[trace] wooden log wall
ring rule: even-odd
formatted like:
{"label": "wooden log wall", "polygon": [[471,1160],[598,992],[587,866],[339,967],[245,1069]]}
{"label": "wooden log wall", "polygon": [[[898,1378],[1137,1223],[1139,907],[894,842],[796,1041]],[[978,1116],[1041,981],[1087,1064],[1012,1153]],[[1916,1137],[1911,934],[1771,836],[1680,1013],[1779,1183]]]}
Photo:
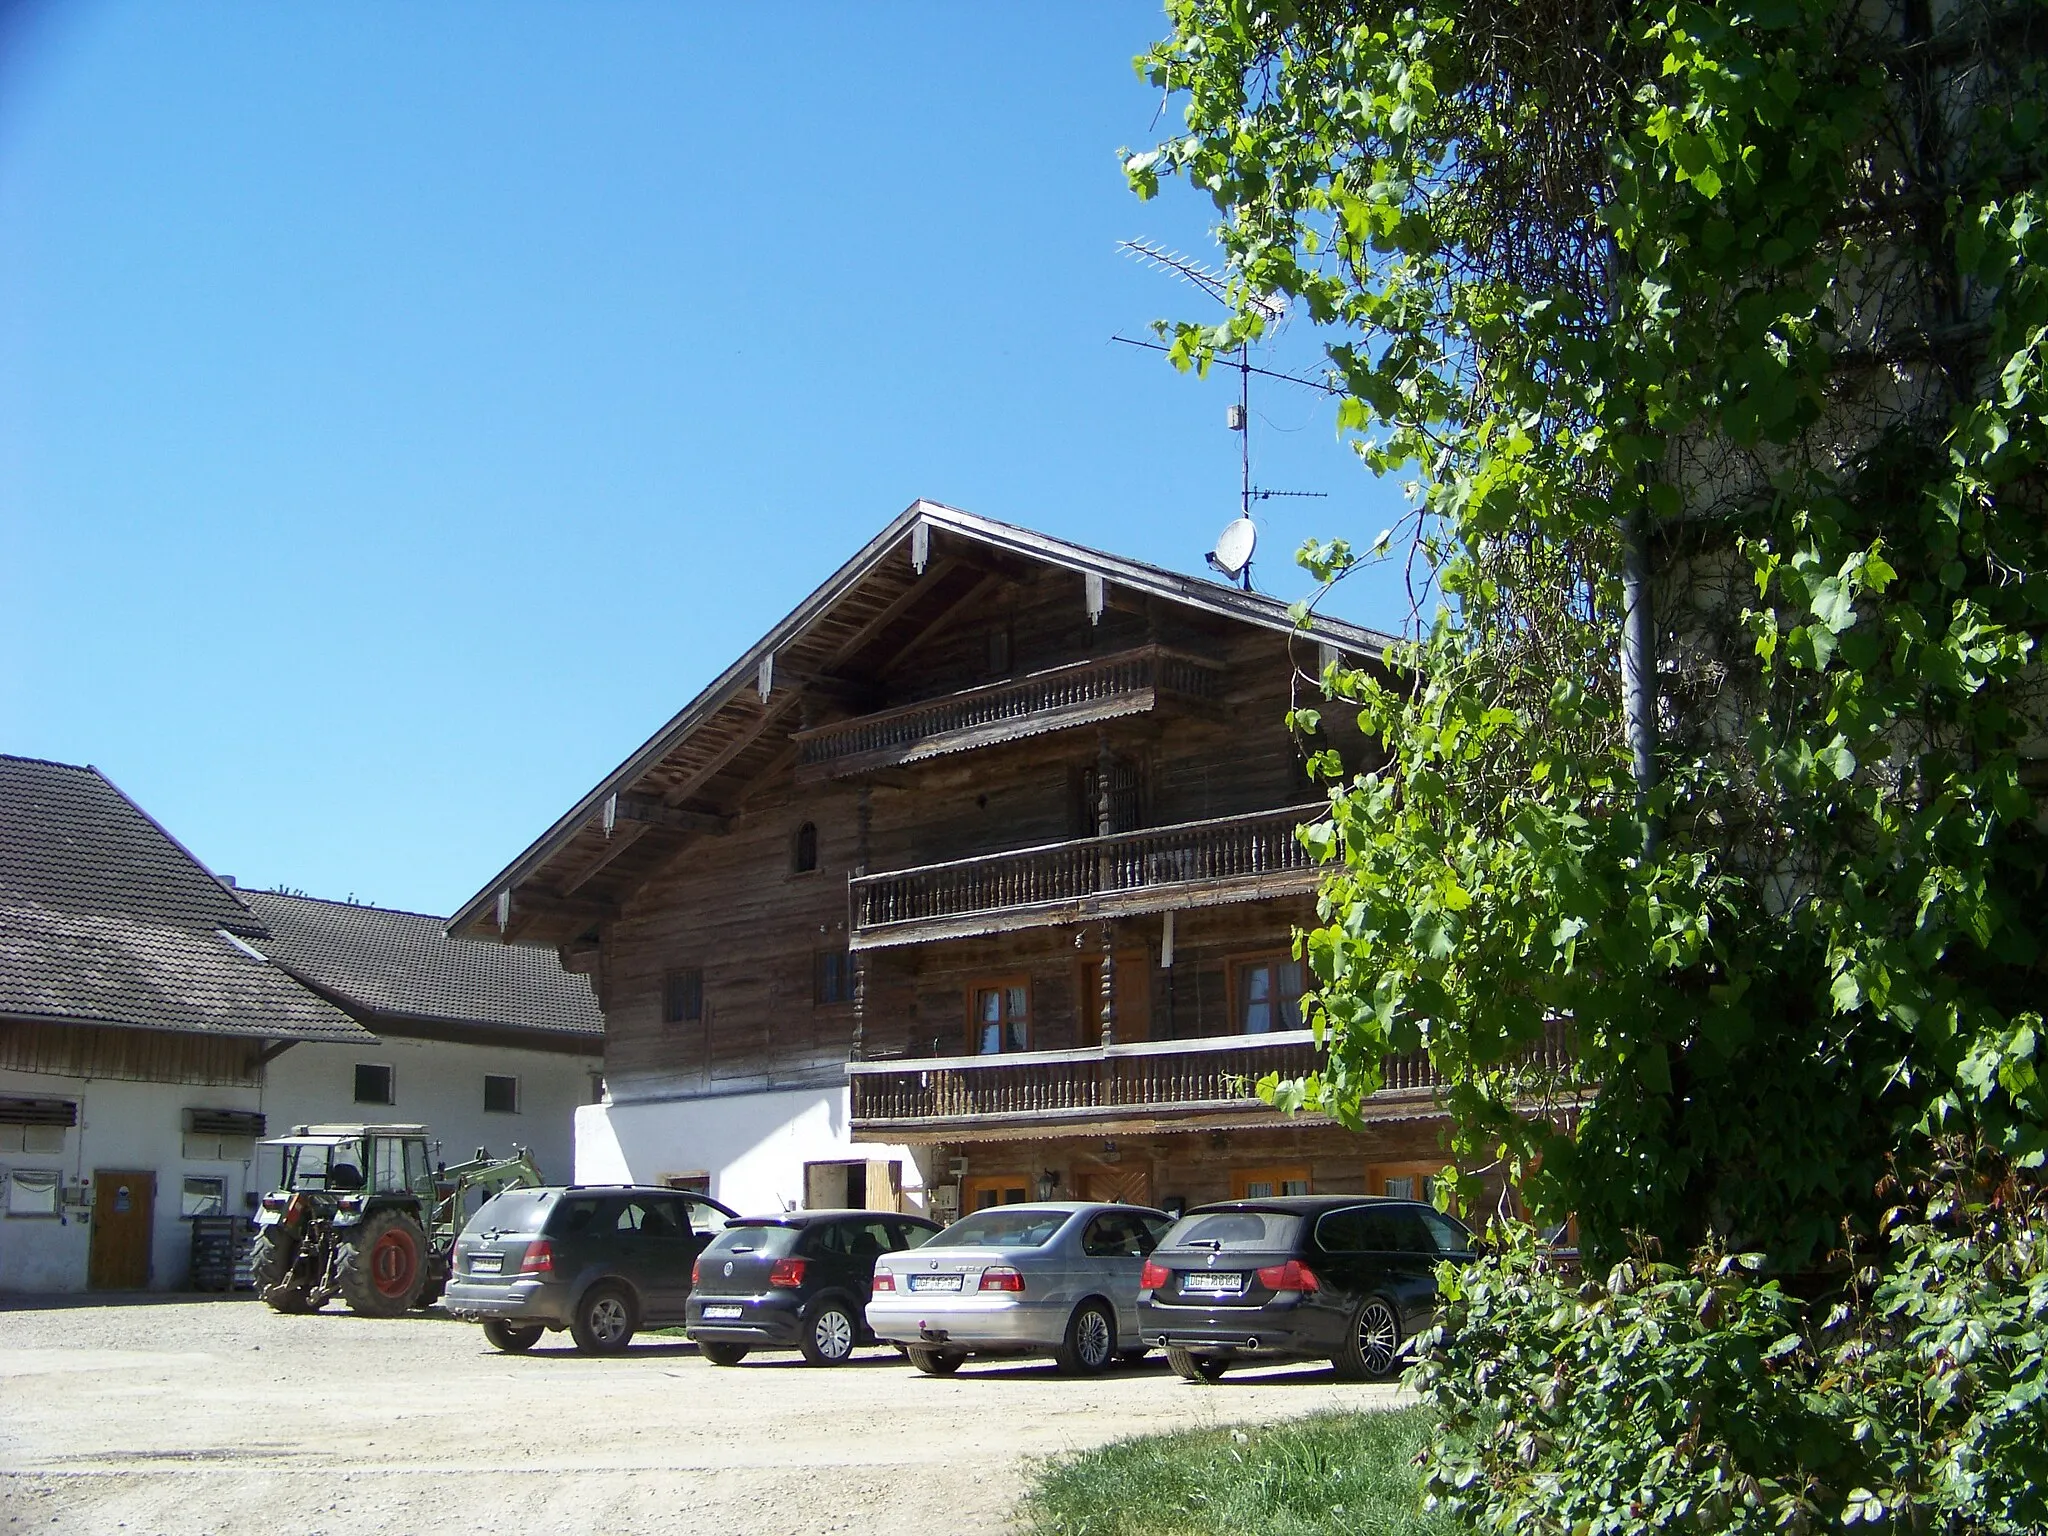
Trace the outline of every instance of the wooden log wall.
{"label": "wooden log wall", "polygon": [[[607,1014],[607,1075],[615,1095],[735,1091],[835,1080],[852,1044],[853,1008],[813,1002],[814,953],[846,945],[847,878],[859,861],[859,783],[850,781],[797,787],[788,753],[772,777],[747,793],[726,836],[697,836],[607,924],[601,970]],[[1164,602],[1114,597],[1099,626],[1088,623],[1079,574],[1057,571],[1001,589],[994,598],[928,635],[882,678],[889,706],[1151,642],[1210,656],[1223,666],[1220,701],[1209,711],[1166,710],[1108,724],[1111,750],[1140,768],[1143,823],[1155,826],[1295,804],[1311,797],[1282,718],[1290,700],[1288,638]],[[1088,834],[1077,785],[1098,760],[1098,735],[1092,728],[1033,737],[894,770],[871,787],[869,869],[882,870],[977,856]],[[977,975],[1029,973],[1038,1047],[1095,1043],[1098,1027],[1077,963],[1100,956],[1092,926],[1077,951],[1072,928],[915,946],[870,956],[867,1033],[871,1053],[963,1046],[968,987]],[[1154,1039],[1228,1031],[1227,959],[1238,952],[1284,947],[1292,923],[1312,921],[1312,902],[1292,899],[1179,914],[1177,966],[1158,973],[1159,919],[1126,919],[1118,949],[1142,952],[1150,969],[1145,1034]],[[703,1017],[691,1023],[662,1023],[664,977],[682,967],[703,972]],[[793,872],[794,841],[805,821],[818,829],[818,870]],[[1366,753],[1355,733],[1336,742],[1351,762]]]}
{"label": "wooden log wall", "polygon": [[0,1067],[27,1072],[121,1080],[225,1086],[254,1086],[261,1083],[264,1069],[255,1060],[267,1042],[255,1039],[202,1036],[155,1030],[0,1022]]}

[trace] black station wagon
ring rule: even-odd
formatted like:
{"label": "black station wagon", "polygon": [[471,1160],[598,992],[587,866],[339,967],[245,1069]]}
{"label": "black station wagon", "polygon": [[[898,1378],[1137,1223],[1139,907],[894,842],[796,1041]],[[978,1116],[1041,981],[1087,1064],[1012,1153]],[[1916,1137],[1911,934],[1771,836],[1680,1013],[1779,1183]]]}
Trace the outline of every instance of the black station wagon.
{"label": "black station wagon", "polygon": [[658,1187],[572,1186],[505,1191],[479,1207],[458,1238],[444,1306],[457,1317],[482,1321],[486,1337],[497,1349],[518,1353],[532,1348],[546,1330],[569,1329],[579,1350],[608,1354],[623,1349],[639,1328],[682,1323],[696,1256],[735,1213],[707,1196]]}
{"label": "black station wagon", "polygon": [[1462,1223],[1425,1204],[1354,1195],[1251,1199],[1208,1205],[1189,1212],[1167,1233],[1144,1267],[1137,1307],[1144,1341],[1165,1348],[1174,1371],[1189,1380],[1216,1380],[1236,1362],[1328,1358],[1341,1377],[1380,1380],[1394,1373],[1413,1336],[1430,1324],[1436,1305],[1435,1267],[1443,1261],[1470,1262],[1474,1237]]}

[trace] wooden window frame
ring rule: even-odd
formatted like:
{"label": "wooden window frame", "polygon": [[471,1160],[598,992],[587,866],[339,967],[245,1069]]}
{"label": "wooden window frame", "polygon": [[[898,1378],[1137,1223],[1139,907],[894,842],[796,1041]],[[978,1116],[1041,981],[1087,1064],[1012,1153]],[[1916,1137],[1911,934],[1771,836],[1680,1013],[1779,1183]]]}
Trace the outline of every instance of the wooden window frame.
{"label": "wooden window frame", "polygon": [[[1036,1002],[1030,976],[1020,973],[979,977],[969,982],[965,990],[964,1001],[967,1055],[1021,1055],[1034,1050]],[[986,1053],[980,1049],[982,1023],[977,1008],[978,995],[989,990],[1006,990],[1020,987],[1025,994],[1024,1044],[1017,1049]]]}
{"label": "wooden window frame", "polygon": [[[807,878],[820,874],[823,868],[821,836],[816,821],[806,819],[792,832],[790,843],[790,871],[792,878]],[[809,864],[804,863],[806,831],[809,835]]]}
{"label": "wooden window frame", "polygon": [[[1278,1198],[1287,1182],[1296,1181],[1309,1185],[1306,1193],[1314,1193],[1311,1171],[1307,1165],[1279,1165],[1268,1167],[1231,1170],[1231,1199]],[[1246,1193],[1246,1187],[1255,1180],[1269,1181],[1275,1186],[1275,1197],[1253,1196]]]}
{"label": "wooden window frame", "polygon": [[[841,949],[820,949],[812,951],[812,1005],[817,1008],[850,1006],[855,1000],[855,974],[851,950]],[[828,971],[833,960],[838,960],[840,995],[829,995]]]}
{"label": "wooden window frame", "polygon": [[965,1217],[980,1209],[993,1208],[979,1204],[975,1198],[981,1191],[992,1189],[999,1193],[1008,1188],[1022,1188],[1024,1200],[1017,1202],[994,1201],[994,1206],[1010,1203],[1024,1204],[1032,1202],[1035,1180],[1033,1176],[1021,1173],[969,1175],[961,1180],[959,1215]]}
{"label": "wooden window frame", "polygon": [[[701,966],[672,967],[664,972],[660,996],[661,1020],[664,1026],[701,1023],[704,1017],[705,1001],[704,973]],[[678,988],[689,988],[688,978],[694,978],[694,1012],[689,1001],[679,1001]],[[686,989],[680,996],[687,999],[689,994]]]}
{"label": "wooden window frame", "polygon": [[1280,1016],[1266,1034],[1308,1027],[1299,1014],[1300,1000],[1309,994],[1309,974],[1306,960],[1297,961],[1288,949],[1247,953],[1230,957],[1226,963],[1226,982],[1228,1014],[1231,1027],[1227,1034],[1248,1036],[1256,1032],[1245,1029],[1241,1000],[1241,976],[1246,969],[1264,965],[1301,964],[1303,989],[1295,999],[1294,1017],[1288,1019],[1284,999],[1276,998],[1273,1004]]}

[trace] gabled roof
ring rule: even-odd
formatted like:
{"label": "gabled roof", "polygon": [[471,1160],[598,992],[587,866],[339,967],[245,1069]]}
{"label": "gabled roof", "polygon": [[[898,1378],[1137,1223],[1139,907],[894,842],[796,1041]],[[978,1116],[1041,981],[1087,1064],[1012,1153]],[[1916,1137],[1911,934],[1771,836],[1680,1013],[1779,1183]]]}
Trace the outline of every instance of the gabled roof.
{"label": "gabled roof", "polygon": [[[826,676],[861,650],[967,602],[992,571],[1055,567],[1104,584],[1286,635],[1298,630],[1287,604],[1271,597],[1129,559],[920,499],[902,513],[457,911],[447,924],[450,933],[490,934],[489,918],[498,902],[543,904],[575,922],[582,911],[575,888],[612,855],[594,832],[612,795],[651,794],[675,807],[721,775],[738,778],[767,765],[789,743],[772,730],[799,698],[805,677]],[[1394,637],[1343,621],[1317,618],[1315,636],[1358,659],[1380,658]]]}
{"label": "gabled roof", "polygon": [[366,1041],[374,1036],[270,962],[260,948],[267,932],[261,920],[160,826],[93,768],[0,755],[0,1021],[99,1025],[275,1039]]}
{"label": "gabled roof", "polygon": [[603,1018],[586,978],[563,971],[554,954],[531,948],[475,944],[450,938],[440,917],[253,889],[241,895],[271,934],[262,947],[272,958],[385,1034],[401,1034],[417,1023],[452,1025],[511,1041],[519,1034],[579,1038],[594,1052],[603,1034]]}

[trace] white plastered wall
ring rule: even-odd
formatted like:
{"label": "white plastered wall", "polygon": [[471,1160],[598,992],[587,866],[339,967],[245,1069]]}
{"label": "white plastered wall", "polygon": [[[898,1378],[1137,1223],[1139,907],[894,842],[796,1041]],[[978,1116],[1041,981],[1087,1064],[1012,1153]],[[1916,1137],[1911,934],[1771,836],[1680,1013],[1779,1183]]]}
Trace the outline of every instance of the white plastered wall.
{"label": "white plastered wall", "polygon": [[[483,1146],[494,1156],[511,1156],[515,1144],[529,1149],[547,1180],[561,1182],[572,1176],[575,1110],[593,1099],[593,1075],[602,1072],[602,1057],[387,1037],[359,1045],[301,1044],[276,1057],[266,1068],[265,1108],[273,1137],[298,1123],[367,1122],[422,1123],[439,1146],[433,1157],[450,1164],[465,1161]],[[392,1068],[393,1104],[359,1104],[355,1099],[355,1067],[360,1063]],[[514,1076],[520,1081],[517,1114],[484,1111],[484,1076]],[[262,1149],[261,1175],[273,1180],[278,1172],[278,1148]]]}
{"label": "white plastered wall", "polygon": [[805,1165],[816,1162],[895,1161],[901,1165],[904,1210],[923,1213],[926,1175],[915,1148],[851,1140],[848,1090],[838,1087],[651,1102],[590,1104],[576,1111],[576,1181],[585,1183],[656,1182],[677,1175],[709,1174],[711,1196],[745,1215],[799,1208],[805,1203]]}
{"label": "white plastered wall", "polygon": [[[180,1289],[189,1282],[190,1230],[180,1211],[187,1176],[221,1178],[228,1213],[243,1215],[278,1176],[278,1149],[259,1147],[251,1161],[187,1160],[183,1111],[191,1107],[265,1112],[271,1136],[303,1122],[414,1121],[427,1125],[449,1163],[469,1158],[479,1144],[507,1156],[515,1143],[530,1148],[546,1178],[564,1181],[571,1176],[576,1109],[589,1101],[601,1057],[388,1038],[360,1045],[299,1044],[269,1062],[262,1087],[146,1083],[0,1070],[0,1096],[69,1099],[79,1104],[79,1123],[65,1133],[61,1153],[0,1152],[0,1168],[58,1169],[66,1186],[83,1185],[97,1169],[156,1173],[149,1283],[152,1289]],[[90,1227],[76,1206],[57,1217],[6,1217],[4,1180],[0,1178],[0,1294],[74,1293],[87,1289]],[[395,1103],[388,1106],[355,1103],[354,1068],[359,1061],[392,1066]],[[486,1073],[520,1078],[520,1108],[517,1114],[485,1113],[482,1082]]]}
{"label": "white plastered wall", "polygon": [[[180,1213],[186,1176],[223,1179],[227,1211],[243,1212],[246,1195],[255,1190],[250,1162],[185,1158],[184,1110],[188,1108],[262,1110],[262,1091],[256,1088],[133,1082],[0,1070],[0,1096],[70,1099],[78,1104],[78,1123],[64,1133],[61,1153],[0,1152],[0,1168],[58,1169],[67,1188],[85,1184],[97,1169],[156,1173],[149,1284],[152,1289],[178,1289],[187,1284],[191,1229]],[[0,1217],[0,1293],[66,1293],[87,1289],[90,1227],[79,1207],[66,1207],[59,1217]],[[5,1187],[0,1183],[0,1210],[4,1210]]]}

